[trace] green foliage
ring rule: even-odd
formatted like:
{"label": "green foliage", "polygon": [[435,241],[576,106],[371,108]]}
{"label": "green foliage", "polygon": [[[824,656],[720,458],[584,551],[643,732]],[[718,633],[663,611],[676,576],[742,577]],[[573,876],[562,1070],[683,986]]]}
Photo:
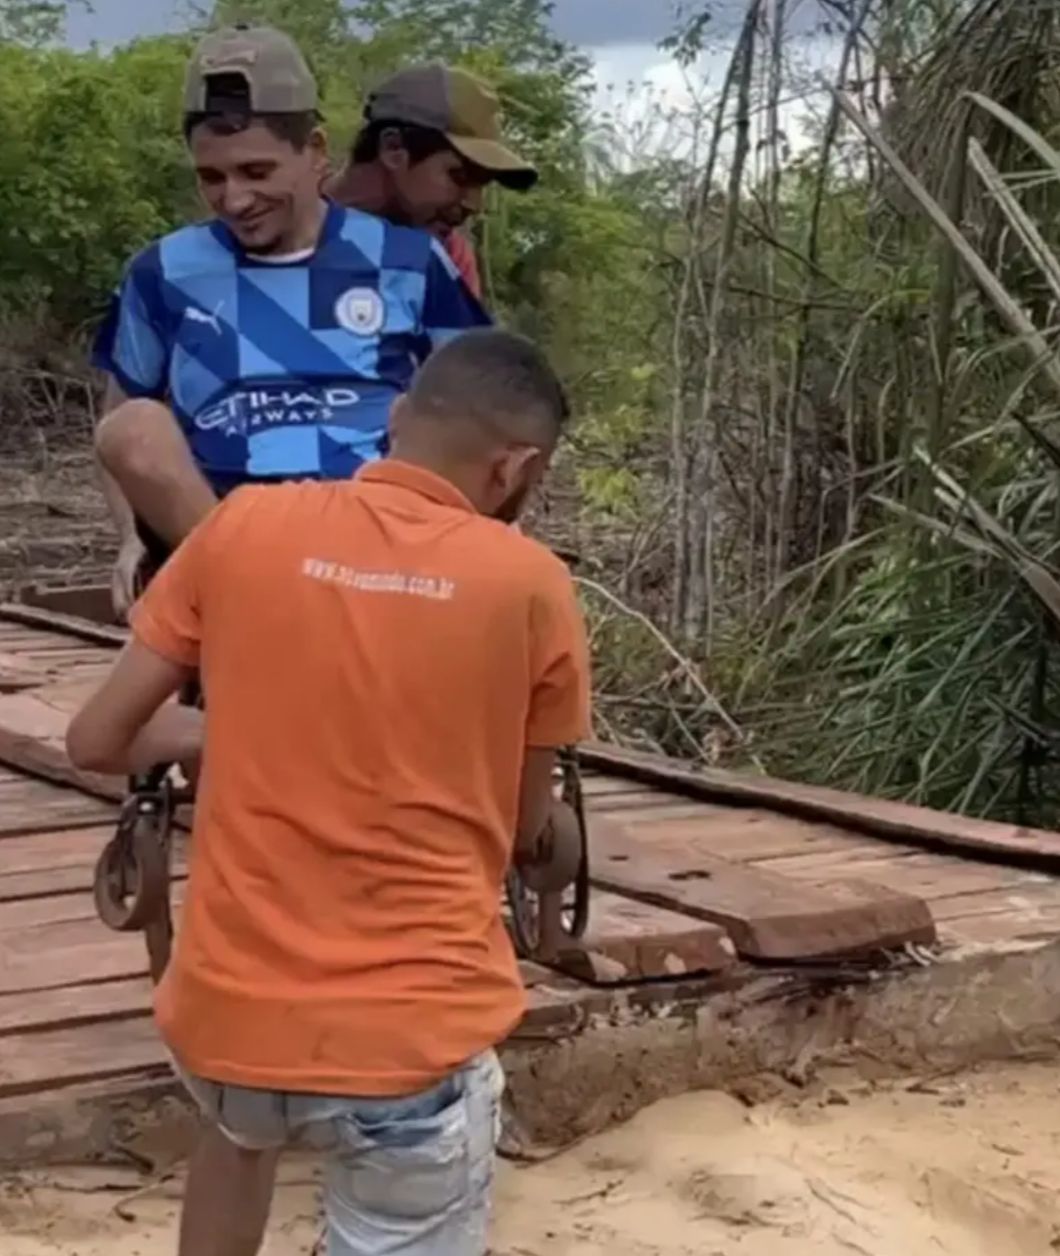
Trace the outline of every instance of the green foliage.
{"label": "green foliage", "polygon": [[63,34],[67,5],[60,0],[0,0],[0,42],[12,42],[30,46],[41,46],[56,41]]}
{"label": "green foliage", "polygon": [[0,150],[0,302],[12,311],[43,302],[60,323],[79,324],[95,310],[132,250],[180,220],[190,205],[179,140],[173,133],[175,90],[185,50],[178,41],[158,41],[108,58],[59,50],[35,51],[12,45],[0,45],[0,123],[7,138]]}
{"label": "green foliage", "polygon": [[339,0],[221,0],[209,10],[199,9],[198,28],[181,37],[140,40],[108,54],[39,47],[58,32],[66,6],[1,0],[0,30],[13,36],[0,44],[0,120],[6,139],[0,150],[0,315],[44,303],[50,318],[75,327],[94,316],[127,258],[147,241],[198,212],[179,129],[180,94],[186,56],[202,28],[231,21],[261,21],[285,28],[300,42],[321,80],[325,112],[337,160],[356,131],[364,94],[371,83],[411,59],[441,58],[470,67],[496,85],[506,108],[512,141],[540,166],[541,190],[526,198],[500,194],[481,241],[493,302],[517,319],[555,326],[546,302],[554,274],[565,275],[565,300],[578,276],[598,276],[601,267],[614,266],[613,241],[630,227],[621,210],[587,185],[581,146],[586,122],[587,62],[549,32],[545,0],[366,0],[348,7]]}
{"label": "green foliage", "polygon": [[[542,506],[541,527],[580,553],[594,638],[599,731],[683,755],[975,812],[1055,823],[1060,792],[1060,584],[1052,585],[1060,544],[1057,466],[1034,431],[1054,432],[1060,407],[990,304],[960,277],[947,307],[938,235],[850,133],[812,123],[813,147],[789,158],[763,121],[774,47],[763,4],[745,94],[754,116],[741,119],[737,83],[721,116],[722,157],[705,173],[719,102],[687,107],[672,145],[638,150],[636,131],[591,115],[589,63],[550,32],[548,0],[216,0],[182,37],[141,40],[111,52],[74,53],[56,45],[65,6],[45,0],[0,0],[0,321],[76,333],[96,315],[126,259],[147,241],[199,212],[178,124],[184,62],[194,40],[209,24],[248,19],[282,26],[300,41],[320,79],[336,159],[357,130],[364,93],[379,77],[412,60],[443,59],[482,74],[502,97],[511,143],[539,166],[542,183],[528,196],[496,192],[476,230],[489,301],[504,321],[544,342],[570,388],[579,420]],[[878,55],[897,87],[889,135],[934,192],[944,185],[964,88],[987,90],[1017,111],[1013,90],[1045,140],[1060,135],[1060,38],[1045,39],[1048,15],[1016,0],[891,0],[870,6],[875,26],[859,43],[860,75]],[[1054,254],[1054,271],[1031,256],[989,196],[972,183],[963,227],[1053,344],[1060,271],[1060,199],[1038,156],[995,119],[977,133]],[[682,25],[669,45],[691,74],[722,6],[698,0],[676,6]],[[752,157],[729,205],[731,137],[747,128]],[[828,5],[839,30],[860,3]]]}

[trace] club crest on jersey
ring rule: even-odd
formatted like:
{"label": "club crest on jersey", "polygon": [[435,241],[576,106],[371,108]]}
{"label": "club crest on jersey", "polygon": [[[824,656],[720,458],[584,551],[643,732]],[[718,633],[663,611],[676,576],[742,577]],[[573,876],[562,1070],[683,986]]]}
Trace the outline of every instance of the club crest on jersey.
{"label": "club crest on jersey", "polygon": [[365,287],[356,287],[348,290],[339,297],[335,306],[335,316],[339,326],[355,335],[365,337],[376,335],[381,331],[385,320],[385,308],[382,298],[376,290]]}

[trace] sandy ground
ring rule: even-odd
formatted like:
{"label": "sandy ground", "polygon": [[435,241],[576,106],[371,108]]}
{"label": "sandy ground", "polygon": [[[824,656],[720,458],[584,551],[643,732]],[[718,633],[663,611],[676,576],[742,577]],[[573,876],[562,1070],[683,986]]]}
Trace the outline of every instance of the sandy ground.
{"label": "sandy ground", "polygon": [[[958,1256],[1048,1256],[1060,1250],[1060,1121],[1055,1068],[1023,1064],[956,1078],[879,1086],[838,1079],[809,1097],[777,1099],[753,1105],[716,1092],[682,1097],[647,1110],[630,1123],[536,1166],[501,1168],[493,1256],[787,1256],[794,1253],[827,1256],[925,1256],[936,1253]],[[121,1168],[64,1169],[9,1178],[0,1185],[0,1251],[9,1256],[172,1256],[180,1171],[160,1182],[148,1182]],[[287,1256],[310,1251],[315,1234],[316,1186],[313,1162],[298,1156],[284,1166],[266,1254]]]}

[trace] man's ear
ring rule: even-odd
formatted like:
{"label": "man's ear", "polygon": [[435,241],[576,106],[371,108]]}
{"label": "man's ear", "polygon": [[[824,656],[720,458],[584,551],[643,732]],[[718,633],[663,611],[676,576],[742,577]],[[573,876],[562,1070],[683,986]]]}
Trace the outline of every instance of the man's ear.
{"label": "man's ear", "polygon": [[518,445],[499,450],[493,460],[492,473],[495,482],[507,494],[521,483],[533,483],[540,475],[539,461],[542,457],[541,451],[534,447],[526,445]]}
{"label": "man's ear", "polygon": [[329,172],[330,160],[326,131],[321,127],[316,127],[310,135],[306,145],[313,169],[323,175]]}
{"label": "man's ear", "polygon": [[402,138],[400,130],[396,127],[387,127],[380,133],[378,151],[378,159],[385,169],[392,173],[403,173],[409,166],[409,155]]}
{"label": "man's ear", "polygon": [[391,447],[400,436],[404,429],[407,422],[410,406],[406,396],[402,394],[396,397],[391,406],[388,418],[388,431]]}

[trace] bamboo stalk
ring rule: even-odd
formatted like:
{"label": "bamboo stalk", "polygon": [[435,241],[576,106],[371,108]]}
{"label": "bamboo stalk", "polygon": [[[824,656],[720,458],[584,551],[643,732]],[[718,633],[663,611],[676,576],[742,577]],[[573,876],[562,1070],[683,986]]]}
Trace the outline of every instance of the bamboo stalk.
{"label": "bamboo stalk", "polygon": [[978,140],[972,138],[969,143],[968,156],[974,169],[1040,270],[1055,299],[1060,303],[1060,263],[1046,242],[1036,224],[1009,188],[1001,174],[989,159]]}
{"label": "bamboo stalk", "polygon": [[[935,227],[947,238],[1004,320],[1028,350],[1040,371],[1060,395],[1060,363],[1048,343],[983,259],[964,237],[945,212],[882,136],[859,112],[845,93],[837,93],[840,108],[886,162]],[[1015,416],[1036,443],[1060,466],[1060,448],[1049,437],[1020,415]]]}

